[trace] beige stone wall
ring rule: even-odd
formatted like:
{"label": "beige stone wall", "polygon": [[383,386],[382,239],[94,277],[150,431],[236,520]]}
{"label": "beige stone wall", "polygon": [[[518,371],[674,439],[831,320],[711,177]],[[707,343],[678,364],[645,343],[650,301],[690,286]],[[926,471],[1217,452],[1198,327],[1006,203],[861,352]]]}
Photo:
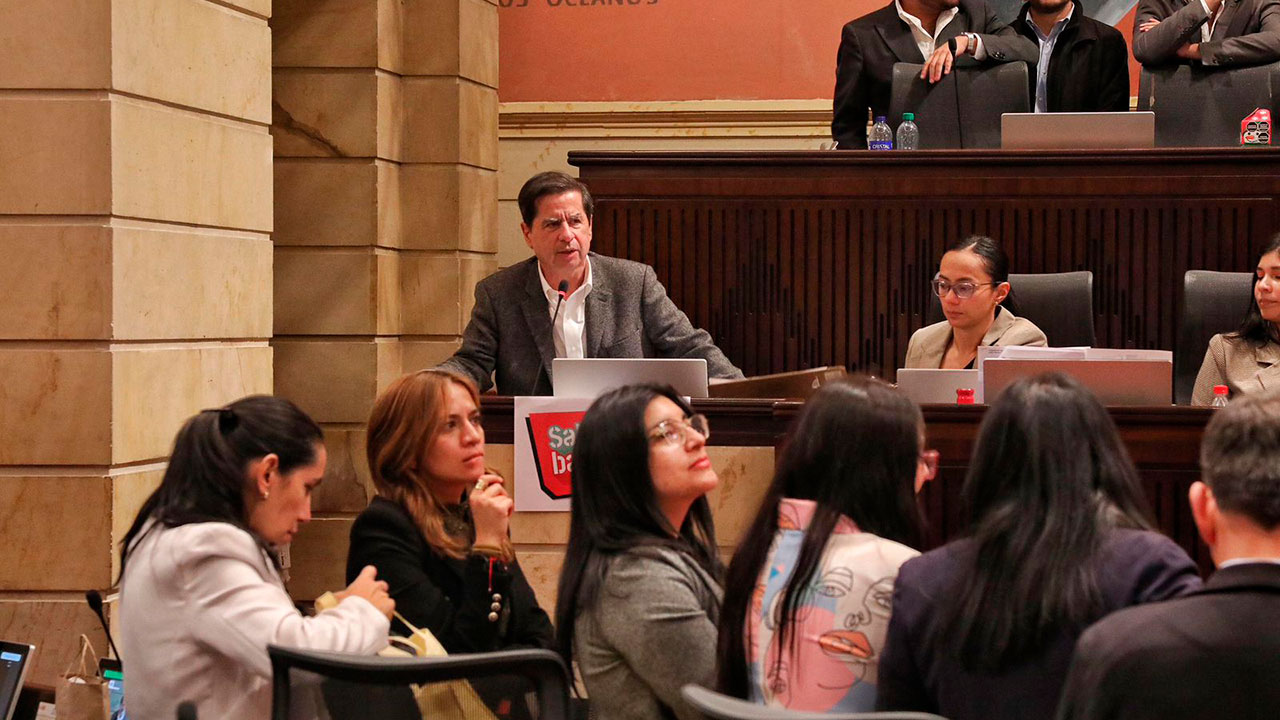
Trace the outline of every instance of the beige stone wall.
{"label": "beige stone wall", "polygon": [[277,393],[296,401],[325,426],[331,467],[315,499],[316,519],[303,529],[292,549],[291,591],[301,600],[343,585],[348,525],[373,494],[364,457],[364,426],[376,393],[403,372],[433,365],[452,354],[469,314],[474,283],[495,269],[497,226],[497,4],[488,0],[276,0],[272,22],[275,221],[275,384]]}
{"label": "beige stone wall", "polygon": [[0,488],[0,637],[38,645],[34,682],[51,684],[85,631],[102,651],[107,646],[82,596],[87,588],[106,590],[115,581],[119,541],[143,499],[159,481],[173,435],[184,418],[203,408],[272,388],[271,316],[272,212],[268,0],[45,0],[33,3],[5,3],[0,10]]}

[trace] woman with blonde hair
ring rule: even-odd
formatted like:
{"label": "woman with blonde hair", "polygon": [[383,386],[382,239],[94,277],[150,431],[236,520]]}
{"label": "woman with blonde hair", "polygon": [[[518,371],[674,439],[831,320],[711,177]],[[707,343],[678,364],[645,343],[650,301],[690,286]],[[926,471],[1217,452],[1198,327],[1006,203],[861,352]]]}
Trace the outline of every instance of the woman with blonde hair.
{"label": "woman with blonde hair", "polygon": [[513,505],[501,478],[486,469],[484,436],[475,385],[463,376],[444,370],[422,370],[397,379],[376,399],[367,429],[367,457],[377,495],[353,525],[346,573],[354,576],[366,565],[376,565],[403,617],[418,627],[430,630],[449,653],[481,652],[522,647],[551,647],[553,629],[516,561],[507,532]]}

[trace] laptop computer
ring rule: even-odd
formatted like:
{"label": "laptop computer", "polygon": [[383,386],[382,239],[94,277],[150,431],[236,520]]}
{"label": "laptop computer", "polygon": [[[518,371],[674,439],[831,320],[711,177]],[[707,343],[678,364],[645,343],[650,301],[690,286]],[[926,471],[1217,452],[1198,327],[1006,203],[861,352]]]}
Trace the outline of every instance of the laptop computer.
{"label": "laptop computer", "polygon": [[716,398],[766,398],[807,399],[823,385],[846,376],[847,372],[843,366],[826,366],[817,368],[755,376],[739,380],[733,380],[712,384],[709,388],[710,396]]}
{"label": "laptop computer", "polygon": [[611,358],[555,358],[552,363],[553,396],[591,398],[617,387],[639,383],[670,384],[680,395],[696,398],[708,397],[708,370],[706,360],[701,358],[654,359]]}
{"label": "laptop computer", "polygon": [[1166,406],[1171,404],[1172,392],[1172,360],[1054,360],[1040,360],[989,358],[983,365],[985,395],[993,403],[1002,392],[1019,379],[1049,372],[1059,372],[1072,376],[1092,391],[1105,406]]}
{"label": "laptop computer", "polygon": [[0,720],[12,720],[35,649],[33,645],[0,641]]}
{"label": "laptop computer", "polygon": [[1053,113],[1004,113],[1001,117],[1001,149],[1104,149],[1151,148],[1155,146],[1155,112],[1142,112],[1075,112]]}
{"label": "laptop computer", "polygon": [[956,404],[957,389],[975,389],[975,403],[983,403],[983,391],[980,372],[976,370],[960,369],[902,368],[897,370],[897,389],[917,404]]}

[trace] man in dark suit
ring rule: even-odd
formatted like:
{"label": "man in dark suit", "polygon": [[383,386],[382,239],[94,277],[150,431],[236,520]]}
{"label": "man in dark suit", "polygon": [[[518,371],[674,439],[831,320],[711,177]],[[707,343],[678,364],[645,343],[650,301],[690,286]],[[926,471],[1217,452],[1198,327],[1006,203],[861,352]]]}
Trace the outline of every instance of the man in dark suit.
{"label": "man in dark suit", "polygon": [[926,64],[921,77],[935,83],[951,70],[953,63],[963,66],[985,62],[995,63],[1021,61],[1034,64],[1038,58],[1035,46],[996,18],[995,12],[982,0],[896,0],[887,6],[844,25],[837,61],[832,128],[832,135],[840,149],[867,149],[866,128],[869,107],[874,115],[887,115],[891,90],[893,65],[898,62]]}
{"label": "man in dark suit", "polygon": [[1128,111],[1130,98],[1128,46],[1120,32],[1106,24],[1085,16],[1085,8],[1073,0],[1028,0],[1012,25],[1014,31],[1038,45],[1039,60],[1030,74],[1030,98],[1035,112],[1075,112]]}
{"label": "man in dark suit", "polygon": [[493,385],[490,376],[496,372],[497,392],[506,395],[551,395],[550,371],[554,357],[599,358],[705,358],[711,378],[743,378],[742,373],[718,349],[707,332],[693,327],[687,316],[674,305],[649,265],[591,253],[593,202],[586,186],[562,172],[538,173],[524,184],[518,196],[524,238],[536,256],[483,279],[476,286],[474,308],[459,351],[439,366],[471,376],[483,392]]}
{"label": "man in dark suit", "polygon": [[1141,0],[1135,18],[1133,37],[1133,54],[1141,64],[1154,66],[1178,62],[1197,61],[1210,66],[1243,66],[1263,64],[1280,59],[1280,0]]}
{"label": "man in dark suit", "polygon": [[1121,610],[1087,629],[1078,643],[1058,713],[1059,720],[1260,720],[1280,715],[1280,579],[1280,393],[1241,396],[1216,414],[1207,427],[1201,450],[1202,482],[1193,483],[1189,495],[1192,516],[1219,569],[1202,588],[1176,600]]}

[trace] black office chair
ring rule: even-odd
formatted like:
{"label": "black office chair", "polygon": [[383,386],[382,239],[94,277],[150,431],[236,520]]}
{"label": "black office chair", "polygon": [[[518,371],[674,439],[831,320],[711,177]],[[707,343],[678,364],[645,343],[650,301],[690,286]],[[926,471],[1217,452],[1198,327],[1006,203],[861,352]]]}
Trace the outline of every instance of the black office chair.
{"label": "black office chair", "polygon": [[1225,272],[1202,270],[1190,270],[1185,273],[1183,299],[1174,356],[1174,400],[1177,405],[1190,405],[1195,380],[1211,338],[1215,334],[1236,330],[1252,304],[1254,275],[1246,272]]}
{"label": "black office chair", "polygon": [[894,64],[888,122],[896,129],[904,112],[913,112],[920,131],[920,148],[926,149],[971,148],[999,148],[1001,144],[1001,115],[1006,112],[1023,113],[1030,111],[1028,68],[1025,62],[1012,62],[984,67],[957,66],[936,85],[920,79],[922,64],[898,63]]}
{"label": "black office chair", "polygon": [[[1044,332],[1051,347],[1094,346],[1095,340],[1092,287],[1093,275],[1090,270],[1058,273],[1022,274],[1011,273],[1009,278],[1016,314],[1029,320]],[[926,322],[931,324],[945,320],[939,299],[931,293],[931,300]]]}
{"label": "black office chair", "polygon": [[1240,145],[1240,122],[1259,107],[1271,110],[1275,122],[1276,99],[1280,94],[1280,62],[1272,64],[1241,68],[1214,68],[1193,64],[1184,64],[1152,69],[1143,68],[1140,78],[1137,110],[1154,110],[1156,143],[1160,147],[1219,147]]}
{"label": "black office chair", "polygon": [[686,702],[708,720],[946,720],[940,716],[928,713],[891,711],[885,712],[815,713],[790,710],[762,705],[735,698],[692,684],[686,684],[680,691]]}
{"label": "black office chair", "polygon": [[[548,650],[528,649],[424,658],[395,658],[309,651],[270,645],[268,649],[273,671],[272,720],[288,720],[292,703],[306,695],[306,702],[324,702],[333,720],[375,717],[385,720],[409,719],[421,720],[421,714],[408,691],[410,685],[426,684],[462,679],[472,681],[480,695],[484,696],[484,682],[517,680],[536,696],[538,720],[569,720],[569,676],[559,656]],[[319,692],[303,693],[300,686],[319,687]],[[330,691],[337,684],[341,691]]]}

